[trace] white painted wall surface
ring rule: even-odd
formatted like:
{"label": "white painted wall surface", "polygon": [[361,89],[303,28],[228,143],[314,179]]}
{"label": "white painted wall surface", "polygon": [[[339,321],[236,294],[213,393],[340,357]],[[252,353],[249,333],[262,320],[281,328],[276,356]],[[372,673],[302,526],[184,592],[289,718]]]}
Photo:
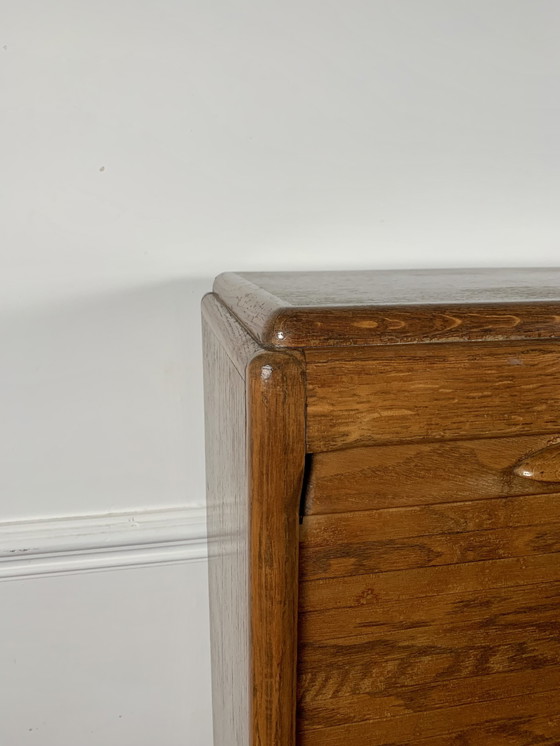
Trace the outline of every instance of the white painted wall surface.
{"label": "white painted wall surface", "polygon": [[182,565],[90,573],[7,582],[1,584],[2,610],[0,617],[0,743],[4,746],[157,746],[212,746],[209,712],[209,648],[207,636],[208,619],[205,562]]}
{"label": "white painted wall surface", "polygon": [[[291,0],[285,2],[162,0],[0,0],[0,491],[0,521],[202,505],[204,498],[199,299],[217,272],[230,269],[559,265],[560,119],[560,4],[554,0]],[[93,660],[105,660],[115,683],[133,680],[144,637],[123,634],[150,598],[143,621],[145,636],[166,641],[143,660],[160,685],[135,690],[139,703],[150,700],[112,730],[117,745],[143,746],[141,738],[169,716],[158,746],[210,746],[206,659],[192,639],[207,647],[200,566],[175,566],[9,582],[0,587],[3,608],[17,606],[26,624],[13,624],[13,644],[22,652],[30,704],[10,705],[0,727],[9,728],[9,746],[38,742],[42,746],[109,745],[113,742],[95,734],[115,715],[92,676],[76,662],[79,639]],[[172,622],[158,610],[158,572],[180,597],[186,579],[199,602],[189,611],[178,599]],[[81,693],[71,726],[55,720],[78,689]],[[184,664],[183,674],[166,661],[173,645]],[[120,597],[107,614],[95,610],[112,592]],[[51,728],[31,742],[34,724],[45,720]],[[18,691],[1,668],[0,681],[14,699]],[[56,667],[38,640],[57,650]],[[121,655],[105,658],[122,640]],[[63,680],[72,669],[72,688]]]}

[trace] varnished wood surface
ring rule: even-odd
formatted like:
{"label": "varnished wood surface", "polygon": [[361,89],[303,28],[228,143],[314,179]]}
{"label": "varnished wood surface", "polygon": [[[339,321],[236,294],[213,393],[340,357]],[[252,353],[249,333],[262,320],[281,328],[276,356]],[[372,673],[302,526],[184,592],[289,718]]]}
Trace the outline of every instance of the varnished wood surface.
{"label": "varnished wood surface", "polygon": [[514,269],[414,270],[386,271],[226,273],[215,279],[214,291],[257,339],[266,346],[309,348],[439,341],[548,339],[560,337],[560,270],[556,268]]}
{"label": "varnished wood surface", "polygon": [[[204,300],[207,394],[213,673],[216,746],[490,746],[494,744],[560,744],[560,350],[560,269],[386,273],[266,273],[219,276],[215,294]],[[301,494],[305,450],[309,455],[305,491]]]}
{"label": "varnished wood surface", "polygon": [[472,564],[460,564],[417,568],[358,575],[349,577],[304,581],[300,583],[301,610],[308,611],[348,607],[361,607],[387,600],[403,598],[413,599],[449,593],[473,592],[473,600],[479,592],[487,589],[546,582],[556,582],[560,576],[560,554],[546,554],[527,557],[487,560]]}
{"label": "varnished wood surface", "polygon": [[297,604],[298,600],[298,528],[300,495],[305,453],[304,432],[303,371],[298,357],[281,352],[267,352],[256,345],[214,296],[207,296],[203,303],[205,367],[208,510],[214,733],[214,746],[295,746]]}
{"label": "varnished wood surface", "polygon": [[[475,727],[480,734],[486,730],[501,737],[504,744],[531,744],[548,742],[536,740],[542,732],[542,726],[549,720],[545,732],[557,740],[548,740],[549,744],[557,743],[560,721],[558,713],[559,690],[526,694],[522,696],[457,706],[452,708],[419,712],[401,717],[381,718],[377,720],[320,729],[305,730],[300,733],[298,746],[345,746],[357,744],[371,746],[396,746],[400,744],[417,744],[421,738],[436,737],[443,743],[442,738]],[[481,746],[487,746],[491,741],[478,741]],[[466,742],[457,739],[457,745]]]}
{"label": "varnished wood surface", "polygon": [[527,746],[531,744],[548,744],[548,746],[558,746],[558,730],[560,726],[560,716],[552,715],[541,717],[527,717],[521,715],[514,714],[508,717],[491,720],[484,725],[471,727],[467,729],[445,735],[425,738],[415,738],[413,743],[419,746]]}
{"label": "varnished wood surface", "polygon": [[[480,600],[473,592],[461,598],[452,593],[442,599],[447,603],[446,614],[441,615],[442,597],[429,598],[432,604],[423,603],[423,619],[418,613],[417,604],[406,599],[411,612],[390,630],[384,623],[390,615],[388,605],[381,603],[377,610],[378,626],[372,621],[368,631],[358,635],[320,639],[304,619],[300,625],[299,684],[299,727],[302,732],[319,729],[326,739],[337,733],[360,746],[383,733],[401,734],[401,716],[415,713],[422,720],[426,711],[439,709],[438,716],[427,729],[425,724],[416,735],[426,737],[431,727],[433,735],[456,727],[457,706],[483,700],[492,711],[493,700],[514,695],[531,695],[538,687],[534,681],[539,681],[543,689],[556,689],[560,662],[560,620],[558,616],[558,587],[553,595],[548,588],[539,587],[540,597],[532,586],[524,588],[508,588],[509,594],[501,593],[500,605],[487,592]],[[369,726],[363,729],[348,726],[391,718],[394,730]],[[479,725],[486,720],[480,716],[471,723]],[[347,619],[354,618],[345,608]]]}
{"label": "varnished wood surface", "polygon": [[[466,689],[477,684],[469,681],[480,677],[559,666],[560,662],[560,642],[557,635],[535,635],[528,629],[524,639],[521,632],[496,643],[485,644],[478,639],[462,640],[459,635],[452,637],[448,635],[440,643],[436,637],[428,643],[415,644],[391,639],[381,639],[377,644],[370,642],[364,644],[365,653],[360,657],[346,646],[325,648],[323,660],[306,661],[304,651],[300,665],[299,683],[303,705],[309,702],[322,703],[324,708],[315,710],[319,718],[312,721],[310,715],[306,718],[305,729],[327,727],[323,721],[321,713],[328,708],[330,699],[346,698],[349,706],[359,694],[388,696],[404,686],[428,687],[447,681],[464,680]],[[353,722],[356,715],[349,707],[346,722]],[[347,665],[335,664],[346,654],[349,658]],[[515,694],[529,693],[520,688]]]}
{"label": "varnished wood surface", "polygon": [[294,745],[296,725],[296,681],[298,586],[298,548],[299,508],[305,455],[303,370],[297,358],[278,352],[262,352],[251,361],[247,369],[250,513],[251,593],[253,698],[252,702],[253,746]]}
{"label": "varnished wood surface", "polygon": [[311,350],[306,352],[307,392],[307,446],[310,453],[350,447],[421,440],[464,439],[560,432],[560,388],[557,377],[560,366],[560,344],[528,343],[400,346],[391,348],[356,348],[352,350]]}
{"label": "varnished wood surface", "polygon": [[300,564],[303,577],[309,580],[419,567],[442,565],[560,552],[560,494],[487,500],[481,507],[480,502],[442,504],[415,508],[394,509],[305,517],[300,535]]}
{"label": "varnished wood surface", "polygon": [[554,581],[522,585],[509,585],[477,591],[474,595],[471,589],[457,592],[445,592],[445,587],[440,594],[411,598],[404,594],[378,600],[367,598],[372,602],[353,606],[350,614],[346,607],[305,612],[299,614],[299,638],[302,643],[334,640],[338,638],[361,635],[373,629],[382,634],[417,628],[440,626],[452,627],[456,623],[469,624],[483,628],[493,624],[519,624],[528,613],[545,613],[560,608],[560,581]]}
{"label": "varnished wood surface", "polygon": [[[489,496],[515,490],[515,466],[520,455],[543,446],[541,437],[446,445],[441,452],[435,444],[355,449],[347,453],[323,454],[312,470],[315,494],[319,483],[334,474],[353,484],[349,489],[367,506],[385,500],[384,489],[394,490],[395,507],[327,513],[306,511],[300,533],[300,590],[298,692],[298,746],[351,744],[355,746],[411,744],[431,739],[487,744],[511,735],[521,743],[537,743],[545,719],[548,733],[560,743],[560,723],[557,719],[560,677],[560,493]],[[513,726],[519,702],[523,702],[525,731]],[[443,491],[433,459],[443,468],[448,465]],[[421,477],[407,484],[412,462],[419,466]],[[379,482],[372,473],[359,480],[376,463],[382,469]],[[457,500],[453,487],[479,499]],[[485,483],[486,495],[480,498],[475,485]],[[332,506],[336,505],[336,491],[331,483]],[[469,475],[485,466],[485,475]],[[405,484],[406,500],[397,492]],[[465,460],[470,469],[455,468]],[[445,493],[456,498],[444,503]],[[344,493],[338,502],[347,505]]]}
{"label": "varnished wood surface", "polygon": [[515,467],[514,472],[517,475],[524,478],[547,483],[560,482],[560,444],[555,444],[530,455],[525,458]]}
{"label": "varnished wood surface", "polygon": [[313,455],[304,503],[306,515],[368,510],[413,505],[441,503],[560,491],[560,483],[536,481],[519,476],[517,472],[520,464],[560,440],[557,434],[507,438],[491,438],[479,440],[407,444],[403,445],[353,448]]}
{"label": "varnished wood surface", "polygon": [[467,678],[449,679],[419,686],[403,686],[392,690],[388,693],[369,694],[358,694],[354,696],[319,699],[310,696],[301,702],[298,710],[300,730],[322,727],[329,727],[412,714],[426,710],[443,710],[461,705],[479,703],[509,698],[511,691],[541,692],[560,690],[560,666],[546,666],[533,670],[513,671]]}

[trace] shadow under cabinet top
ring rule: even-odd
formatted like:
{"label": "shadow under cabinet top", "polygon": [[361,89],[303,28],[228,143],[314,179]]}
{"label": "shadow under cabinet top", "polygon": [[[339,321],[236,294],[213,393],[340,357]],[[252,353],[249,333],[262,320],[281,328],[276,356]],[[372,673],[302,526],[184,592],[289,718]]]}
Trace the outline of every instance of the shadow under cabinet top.
{"label": "shadow under cabinet top", "polygon": [[499,268],[493,269],[446,269],[223,273],[216,278],[213,291],[255,338],[265,347],[309,348],[439,342],[560,339],[560,268]]}

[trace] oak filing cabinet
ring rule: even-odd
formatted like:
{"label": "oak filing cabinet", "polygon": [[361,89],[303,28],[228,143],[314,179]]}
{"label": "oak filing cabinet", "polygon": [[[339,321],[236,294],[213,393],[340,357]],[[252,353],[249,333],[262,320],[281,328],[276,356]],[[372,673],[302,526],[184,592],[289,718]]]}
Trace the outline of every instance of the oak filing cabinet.
{"label": "oak filing cabinet", "polygon": [[221,274],[203,304],[210,558],[211,621],[215,746],[480,746],[560,743],[560,269],[516,270],[233,273]]}

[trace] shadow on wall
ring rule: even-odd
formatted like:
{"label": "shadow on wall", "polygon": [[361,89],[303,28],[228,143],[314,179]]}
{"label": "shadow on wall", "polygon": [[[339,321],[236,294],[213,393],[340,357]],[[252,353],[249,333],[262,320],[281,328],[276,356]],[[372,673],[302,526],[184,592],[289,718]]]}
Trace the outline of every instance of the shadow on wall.
{"label": "shadow on wall", "polygon": [[0,319],[1,368],[0,373],[1,444],[3,463],[0,472],[0,491],[5,497],[0,510],[0,521],[42,516],[69,515],[204,503],[204,469],[200,299],[211,287],[211,278],[195,277],[69,299],[3,313]]}

